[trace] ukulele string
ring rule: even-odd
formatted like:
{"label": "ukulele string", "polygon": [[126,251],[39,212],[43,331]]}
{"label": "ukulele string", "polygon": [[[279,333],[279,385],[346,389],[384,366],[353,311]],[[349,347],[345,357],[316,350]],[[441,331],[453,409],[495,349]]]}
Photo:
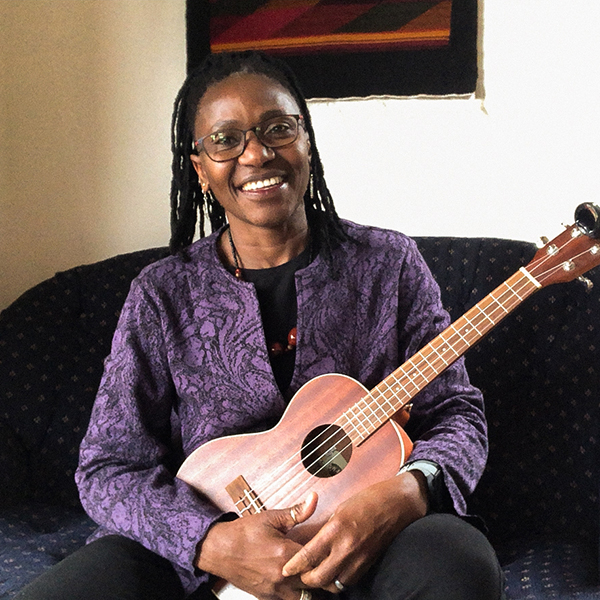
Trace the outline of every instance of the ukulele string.
{"label": "ukulele string", "polygon": [[[404,392],[411,397],[415,395],[419,391],[419,386],[414,382],[415,377],[411,372],[417,370],[417,375],[422,375],[424,369],[420,369],[418,361],[416,363],[409,365],[412,368],[407,372],[402,373],[408,381],[416,390],[412,396],[408,393],[400,381],[398,381],[402,387]],[[351,441],[347,446],[340,451],[337,447],[336,450],[336,454],[331,457],[329,461],[325,463],[318,469],[314,475],[309,472],[304,482],[300,482],[301,486],[305,486],[315,476],[324,469],[328,467],[333,460],[335,460],[337,454],[343,453],[352,443]],[[295,474],[287,481],[280,485],[274,493],[279,493],[285,485],[291,485],[298,477],[307,473],[304,466],[300,461],[291,467],[297,466],[301,467],[300,471]],[[280,482],[275,478],[260,492],[258,494],[262,502],[266,505],[272,496],[265,496],[267,489]],[[503,296],[508,294],[512,297],[516,294],[518,297],[518,292],[525,288],[527,286],[524,286],[516,291],[515,287],[505,289],[497,300],[500,302]],[[337,430],[332,430],[333,432],[329,438],[324,440],[324,441],[307,455],[307,458],[319,451],[320,448],[328,443],[338,432]],[[420,356],[421,362],[426,364],[426,366],[431,368],[437,374],[438,372],[427,358],[434,355],[431,353],[428,357],[424,355]],[[343,417],[345,416],[349,424],[353,426],[355,430],[359,430],[345,412],[333,423],[335,424]],[[352,410],[369,396],[373,397],[373,391],[369,393],[346,412],[350,412]],[[285,465],[298,456],[299,452],[297,452],[292,456],[279,468],[285,467]],[[397,392],[393,390],[387,382],[387,380],[384,380],[389,391],[391,391],[392,395],[398,397]],[[500,304],[494,308],[494,311],[505,312],[504,306]],[[297,485],[291,492],[288,492],[287,496],[290,497],[291,493],[298,494],[300,486]],[[307,470],[316,465],[320,461],[322,457],[318,456],[316,461],[307,467]],[[460,334],[458,332],[454,332],[448,341],[451,342],[452,338],[461,338]],[[385,395],[386,392],[379,392],[378,390],[379,395],[383,396],[387,402],[391,405],[390,401]],[[406,402],[396,410],[400,410],[408,402]],[[365,421],[372,425],[372,424],[367,416]],[[428,383],[428,379],[424,377],[425,383]],[[287,473],[289,475],[289,469]],[[360,409],[364,413],[364,411]]]}
{"label": "ukulele string", "polygon": [[[542,267],[548,260],[555,260],[557,254],[563,252],[572,243],[576,242],[581,236],[573,233],[578,230],[581,234],[581,229],[575,229],[575,224],[572,228],[572,235],[560,246],[556,247],[555,251],[551,253],[549,252],[537,260],[533,259],[528,266],[532,267],[527,271],[531,272],[538,268]],[[536,275],[532,273],[530,274],[537,279],[546,277],[555,271],[564,268],[565,261],[562,262]],[[570,258],[571,260],[579,258],[589,251],[589,248]]]}
{"label": "ukulele string", "polygon": [[[330,466],[333,461],[346,450],[352,446],[352,440],[342,425],[342,419],[346,419],[346,424],[351,426],[357,434],[359,441],[363,441],[375,430],[387,420],[387,416],[383,419],[377,416],[371,408],[371,417],[359,406],[363,402],[368,409],[370,405],[365,400],[370,397],[374,400],[373,392],[377,390],[372,390],[342,414],[320,434],[324,435],[330,429],[332,434],[324,440],[307,454],[304,461],[299,461],[286,470],[285,475],[290,475],[290,469],[301,467],[298,471],[281,484],[269,495],[265,495],[269,488],[280,483],[277,477],[272,478],[260,492],[253,491],[261,498],[262,503],[267,504],[270,499],[287,485],[291,485],[299,476],[308,475],[304,483],[306,483]],[[328,453],[331,449],[330,442],[340,433],[340,429],[350,442],[340,450],[337,446],[334,446],[334,452],[327,462],[322,463],[323,455],[318,452],[325,446]],[[390,416],[407,404],[411,397],[409,393],[404,390],[408,398],[400,406],[394,407],[385,395],[378,392],[392,408]],[[302,452],[300,450],[287,459],[274,473],[284,468]],[[356,415],[348,416],[356,410],[363,414],[364,418],[362,422],[359,414],[358,420]],[[306,465],[306,460],[317,455],[313,463]],[[297,493],[298,487],[287,493],[287,498],[293,493]],[[393,396],[399,399],[398,393],[389,388]],[[374,428],[371,418],[374,416],[378,423]],[[366,434],[360,432],[357,422],[365,430]],[[368,423],[372,431],[362,423]],[[319,468],[314,467],[322,462]],[[310,470],[315,470],[313,475]],[[382,408],[381,403],[378,408]]]}
{"label": "ukulele string", "polygon": [[[302,447],[286,460],[272,473],[271,480],[266,482],[265,487],[261,490],[250,490],[260,498],[262,504],[267,505],[273,496],[280,493],[283,488],[292,484],[300,476],[307,475],[306,483],[330,466],[333,461],[346,450],[352,446],[352,441],[342,425],[343,419],[355,430],[362,441],[369,435],[362,434],[356,424],[358,422],[368,433],[368,428],[361,423],[354,414],[354,420],[348,415],[372,394],[369,393],[344,412],[332,423],[327,426],[319,435],[324,436],[331,432],[329,436],[324,439],[307,454],[305,458],[288,467],[289,463],[301,455]],[[330,443],[341,433],[350,440],[342,450]],[[373,424],[360,406],[358,410],[364,414],[364,420],[373,428]],[[333,448],[334,451],[328,461],[323,463],[323,456]],[[241,513],[248,511],[252,507],[245,507],[241,508],[237,506],[242,500],[235,504]],[[285,473],[279,476],[272,477],[279,471],[285,469]],[[275,485],[279,486],[267,495],[267,490]],[[295,488],[287,493],[288,497],[299,488]],[[309,458],[316,458],[311,464],[306,464]],[[296,473],[290,476],[291,472],[298,467]],[[385,421],[380,419],[378,427]],[[325,447],[326,453],[319,453]],[[281,481],[286,476],[287,480]],[[314,468],[321,463],[317,469]]]}
{"label": "ukulele string", "polygon": [[[292,493],[298,494],[300,486],[304,487],[316,476],[330,465],[335,459],[352,445],[352,440],[341,450],[335,446],[333,456],[319,467],[313,475],[308,470],[318,464],[322,459],[322,455],[318,455],[315,461],[306,468],[301,460],[296,463],[290,468],[300,467],[300,471],[293,475],[289,480],[282,483],[276,491],[269,495],[265,496],[265,492],[271,487],[279,483],[281,476],[273,478],[258,495],[264,504],[268,504],[268,500],[275,494],[280,492],[286,485],[291,485],[300,475],[308,473],[308,477],[287,494],[288,498]],[[306,459],[317,453],[322,447],[327,445],[340,431],[331,425],[337,425],[348,436],[344,429],[339,422],[342,417],[346,418],[348,425],[354,428],[358,435],[362,437],[362,435],[358,430],[356,423],[360,424],[368,433],[368,428],[363,424],[366,423],[373,427],[370,417],[365,414],[363,409],[359,407],[358,409],[365,417],[363,421],[357,420],[353,421],[346,413],[352,411],[368,398],[371,397],[374,401],[373,392],[376,391],[393,409],[393,406],[385,393],[389,392],[399,400],[398,393],[392,389],[386,378],[382,383],[386,384],[387,390],[382,392],[375,388],[346,411],[324,431],[321,435],[328,429],[332,431],[331,435],[314,448],[306,457]],[[400,411],[416,393],[420,391],[419,386],[414,382],[415,376],[411,373],[416,370],[418,375],[422,376],[425,381],[425,384],[429,383],[428,378],[423,376],[424,369],[420,368],[418,363],[408,365],[412,368],[407,372],[403,372],[404,377],[416,390],[412,395],[407,392],[401,380],[397,380],[393,385],[400,385],[407,396],[408,394],[408,400],[400,404],[394,412]],[[421,363],[425,363],[425,367],[430,369],[434,372],[436,376],[448,366],[434,347],[432,352],[428,355],[420,353],[419,356]],[[516,296],[521,301],[519,293],[527,288],[527,283],[518,288],[515,286],[521,282],[517,282],[517,284],[502,291],[499,297],[494,299],[499,303],[499,306],[493,309],[493,312],[506,312],[502,303],[505,295]],[[543,256],[542,258],[532,261],[529,266],[530,271],[534,271],[543,266],[545,262],[552,259],[552,256]],[[563,264],[558,264],[534,276],[538,278],[546,277],[554,271],[563,268]],[[284,462],[277,470],[285,469],[287,464],[297,458],[300,452],[298,451]],[[428,359],[433,356],[433,363],[435,363],[441,360],[445,363],[440,371],[435,368]],[[559,248],[559,252],[563,250],[576,238],[571,238]],[[453,338],[458,338],[462,337],[458,332],[454,332],[448,340],[449,344]],[[389,417],[385,417],[374,429],[377,429]],[[372,416],[379,420],[374,411],[371,408]],[[573,258],[577,258],[586,252],[585,250]],[[377,407],[382,409],[382,404]],[[473,326],[478,331],[476,325]],[[366,439],[369,434],[362,439]],[[365,406],[369,407],[368,402]],[[328,451],[332,448],[327,447]],[[286,474],[289,474],[289,468]]]}
{"label": "ukulele string", "polygon": [[[321,459],[322,455],[317,453],[326,446],[339,434],[340,430],[344,431],[341,425],[341,419],[346,415],[343,412],[334,422],[330,424],[321,433],[321,435],[332,433],[327,438],[322,440],[319,444],[306,455],[305,459],[314,458],[315,453],[317,456],[313,463],[306,466],[302,460],[301,455],[302,446],[275,469],[271,474],[271,478],[265,482],[264,488],[257,490],[250,490],[257,495],[263,505],[267,505],[272,498],[283,490],[285,486],[291,485],[297,477],[307,474],[309,480],[313,477],[308,470],[318,464]],[[242,501],[241,499],[235,504],[241,514],[251,508],[249,507],[237,507]],[[271,492],[266,492],[274,486],[278,486]],[[294,463],[290,464],[299,457],[301,458]],[[321,472],[322,469],[318,469],[317,473]],[[277,473],[283,471],[282,474]]]}
{"label": "ukulele string", "polygon": [[[290,468],[300,467],[300,470],[286,481],[280,484],[273,494],[265,495],[267,490],[274,485],[279,484],[281,477],[272,479],[263,490],[256,492],[262,502],[266,505],[273,495],[280,492],[286,485],[291,485],[299,476],[307,474],[304,465],[300,461]],[[419,387],[415,382],[415,376],[411,373],[416,370],[418,375],[422,375],[423,370],[419,368],[419,363],[409,364],[410,370],[403,373],[408,382],[417,390],[412,395],[408,393],[402,384],[401,381],[397,381],[402,387],[404,392],[409,396],[409,400],[419,391]],[[304,486],[316,476],[324,469],[328,467],[333,460],[335,460],[337,454],[343,453],[352,443],[352,442],[340,451],[336,447],[336,453],[329,461],[325,463],[318,469],[314,475],[309,472],[307,477],[304,482],[300,482],[300,485]],[[318,446],[307,455],[307,458],[315,454],[337,434],[338,430],[332,429],[332,433],[330,437],[326,439]],[[338,422],[342,417],[346,417],[348,424],[352,425],[357,432],[359,430],[345,412],[339,418],[334,421],[334,425],[342,426]],[[513,296],[517,293],[514,288],[509,288],[504,290],[498,300],[501,300],[503,295],[509,294]],[[286,467],[288,463],[298,456],[299,452],[296,452],[293,456],[289,457],[276,471]],[[373,397],[373,391],[378,391],[376,389],[369,393],[346,412],[349,412],[362,402],[369,396]],[[425,356],[419,356],[422,362],[432,369],[432,366]],[[385,379],[384,380],[389,391],[391,391],[392,395],[398,398],[398,393],[392,389]],[[317,456],[317,460],[306,468],[309,469],[317,464],[321,460],[322,456]],[[454,332],[448,341],[451,342],[452,338],[461,338],[459,332]],[[299,490],[298,484],[292,491],[287,494],[288,498],[292,493],[297,494]],[[387,402],[391,405],[390,401],[385,395],[386,392],[379,392],[378,390],[379,395],[383,396]],[[504,311],[501,304],[493,310],[498,311]],[[397,410],[402,410],[400,409],[408,403],[405,401]],[[364,420],[372,425],[368,417]],[[433,367],[433,371],[437,374],[437,370]],[[285,474],[289,476],[289,468]],[[426,383],[428,383],[427,378],[424,377]],[[429,356],[433,356],[432,352]],[[367,429],[364,425],[363,428]],[[364,413],[364,410],[360,409]]]}

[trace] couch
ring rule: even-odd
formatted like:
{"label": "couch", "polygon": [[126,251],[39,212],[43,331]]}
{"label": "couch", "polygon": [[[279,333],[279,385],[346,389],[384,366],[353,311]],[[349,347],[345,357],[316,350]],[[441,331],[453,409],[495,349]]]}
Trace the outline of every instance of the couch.
{"label": "couch", "polygon": [[[471,380],[484,391],[490,436],[490,459],[482,479],[470,502],[470,511],[483,517],[506,574],[508,596],[512,599],[564,598],[600,598],[598,572],[599,507],[598,488],[600,305],[600,272],[588,275],[598,286],[590,292],[578,281],[546,287],[529,299],[466,354]],[[22,586],[83,544],[95,526],[82,511],[73,479],[80,441],[83,436],[117,319],[132,278],[146,265],[166,255],[164,247],[131,253],[63,272],[29,290],[0,314],[0,599],[12,598]],[[533,257],[536,248],[530,243],[496,239],[417,237],[417,243],[439,283],[445,305],[455,319]]]}

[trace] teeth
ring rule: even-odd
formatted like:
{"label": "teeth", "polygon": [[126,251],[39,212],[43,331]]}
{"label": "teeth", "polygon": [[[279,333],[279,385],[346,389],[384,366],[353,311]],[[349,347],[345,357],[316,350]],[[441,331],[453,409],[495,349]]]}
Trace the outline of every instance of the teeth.
{"label": "teeth", "polygon": [[248,182],[242,186],[242,191],[252,191],[279,184],[283,181],[283,178],[279,176],[268,179],[257,181]]}

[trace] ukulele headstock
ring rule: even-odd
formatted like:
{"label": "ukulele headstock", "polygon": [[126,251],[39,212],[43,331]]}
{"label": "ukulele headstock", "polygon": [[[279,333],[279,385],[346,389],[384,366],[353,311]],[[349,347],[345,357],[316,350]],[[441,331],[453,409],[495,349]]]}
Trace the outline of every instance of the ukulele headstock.
{"label": "ukulele headstock", "polygon": [[595,204],[585,203],[577,207],[575,214],[575,223],[569,227],[555,238],[547,243],[535,254],[534,258],[525,268],[537,281],[543,287],[556,283],[567,282],[579,277],[600,264],[600,210]]}

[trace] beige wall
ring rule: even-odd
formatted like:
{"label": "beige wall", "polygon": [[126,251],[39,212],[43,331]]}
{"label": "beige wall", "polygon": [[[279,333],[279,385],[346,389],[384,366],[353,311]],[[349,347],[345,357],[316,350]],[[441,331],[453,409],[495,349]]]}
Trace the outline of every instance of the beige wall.
{"label": "beige wall", "polygon": [[[327,176],[340,214],[358,221],[400,229],[412,235],[479,235],[534,240],[540,235],[555,236],[562,222],[571,222],[575,206],[582,201],[599,201],[600,127],[598,104],[600,93],[600,2],[579,0],[480,0],[483,12],[484,111],[478,99],[378,99],[311,104],[316,133]],[[184,77],[185,53],[184,0],[0,0],[0,309],[32,285],[62,269],[125,252],[168,243],[169,131],[172,101]]]}
{"label": "beige wall", "polygon": [[0,95],[0,309],[26,289],[62,269],[136,249],[168,243],[170,158],[169,153],[170,117],[173,100],[185,75],[184,0],[0,0]]}

